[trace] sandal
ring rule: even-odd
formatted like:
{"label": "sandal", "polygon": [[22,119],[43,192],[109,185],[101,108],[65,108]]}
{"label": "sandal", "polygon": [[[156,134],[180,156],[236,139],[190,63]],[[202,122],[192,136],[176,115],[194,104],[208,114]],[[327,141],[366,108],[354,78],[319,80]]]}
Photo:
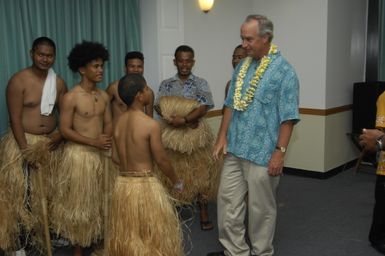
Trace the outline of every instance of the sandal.
{"label": "sandal", "polygon": [[212,230],[214,227],[211,221],[202,221],[200,222],[201,230],[205,231]]}

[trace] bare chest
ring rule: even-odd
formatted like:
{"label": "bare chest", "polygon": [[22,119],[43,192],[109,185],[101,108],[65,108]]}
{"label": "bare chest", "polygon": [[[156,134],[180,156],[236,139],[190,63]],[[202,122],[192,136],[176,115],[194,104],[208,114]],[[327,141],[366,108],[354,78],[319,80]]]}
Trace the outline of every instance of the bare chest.
{"label": "bare chest", "polygon": [[32,108],[38,106],[40,106],[42,95],[43,86],[37,85],[32,85],[30,86],[24,90],[23,97],[23,104],[25,107],[29,107]]}
{"label": "bare chest", "polygon": [[83,117],[88,118],[100,116],[103,116],[107,106],[104,100],[100,94],[99,92],[98,92],[90,94],[91,93],[81,93],[79,94],[76,106],[76,114]]}

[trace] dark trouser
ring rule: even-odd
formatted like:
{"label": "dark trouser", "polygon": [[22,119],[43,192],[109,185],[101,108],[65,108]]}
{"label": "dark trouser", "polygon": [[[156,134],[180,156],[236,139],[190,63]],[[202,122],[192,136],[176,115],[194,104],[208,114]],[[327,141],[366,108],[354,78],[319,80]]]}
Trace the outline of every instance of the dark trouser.
{"label": "dark trouser", "polygon": [[385,244],[385,175],[377,175],[376,183],[375,188],[375,203],[372,223],[369,235],[369,241],[374,244]]}

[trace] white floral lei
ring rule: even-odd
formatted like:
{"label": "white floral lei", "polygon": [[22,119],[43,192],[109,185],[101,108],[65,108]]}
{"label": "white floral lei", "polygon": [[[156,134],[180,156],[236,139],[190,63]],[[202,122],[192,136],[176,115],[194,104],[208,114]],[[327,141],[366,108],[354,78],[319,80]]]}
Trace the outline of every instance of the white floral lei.
{"label": "white floral lei", "polygon": [[271,44],[268,54],[261,59],[261,62],[255,73],[254,77],[251,79],[249,88],[245,92],[243,98],[241,93],[242,91],[245,76],[252,61],[253,57],[247,57],[243,63],[239,71],[236,81],[235,90],[233,98],[234,104],[234,109],[240,111],[244,111],[253,100],[255,91],[258,87],[260,81],[266,70],[271,62],[271,56],[269,56],[278,52],[277,45]]}

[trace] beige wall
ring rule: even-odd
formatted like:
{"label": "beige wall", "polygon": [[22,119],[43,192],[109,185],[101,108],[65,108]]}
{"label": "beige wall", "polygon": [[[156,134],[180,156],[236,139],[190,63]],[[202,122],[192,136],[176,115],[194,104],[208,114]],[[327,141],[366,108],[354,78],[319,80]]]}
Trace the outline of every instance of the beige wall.
{"label": "beige wall", "polygon": [[217,117],[212,117],[207,119],[214,134],[215,135],[217,135],[218,132],[220,127],[222,116],[215,116]]}
{"label": "beige wall", "polygon": [[352,126],[352,111],[346,111],[348,112],[337,113],[339,114],[330,115],[325,118],[325,147],[324,162],[324,166],[323,170],[327,171],[344,164],[357,158],[360,152],[358,149],[353,143],[350,137],[347,133],[351,132]]}
{"label": "beige wall", "polygon": [[325,141],[324,140],[325,135],[324,126],[324,117],[308,115],[300,115],[301,121],[295,125],[286,156],[285,162],[285,166],[305,170],[323,172],[324,162]]}
{"label": "beige wall", "polygon": [[282,54],[294,67],[298,76],[300,83],[300,106],[304,108],[310,108],[325,109],[325,93],[327,46],[327,12],[328,0],[253,0],[253,11],[258,14],[263,14],[270,18],[274,24],[274,37],[273,41],[277,44]]}
{"label": "beige wall", "polygon": [[350,161],[358,157],[359,152],[356,148],[347,134],[351,131],[351,111],[347,111],[327,116],[307,115],[301,115],[301,120],[295,128],[288,152],[285,165],[289,167],[319,172],[326,172],[332,169],[345,164]]}
{"label": "beige wall", "polygon": [[[360,151],[354,145],[350,138],[347,134],[351,131],[351,123],[352,115],[351,110],[327,116],[300,114],[301,121],[295,127],[292,136],[286,155],[285,166],[298,169],[324,173],[332,169],[342,165],[357,158]],[[221,116],[217,116],[208,119],[210,126],[216,135],[220,126]]]}
{"label": "beige wall", "polygon": [[356,82],[364,82],[366,42],[366,18],[367,1],[363,0],[329,0],[328,3],[327,55],[326,70],[326,87],[325,108],[331,108],[351,104],[353,93],[353,84]]}
{"label": "beige wall", "polygon": [[[364,76],[365,56],[366,14],[367,0],[217,0],[213,10],[207,14],[200,11],[196,0],[141,0],[141,10],[143,41],[143,49],[146,60],[145,76],[156,92],[160,81],[174,74],[176,70],[172,62],[174,47],[180,44],[190,44],[196,52],[196,63],[194,73],[207,79],[214,95],[215,109],[222,108],[225,82],[231,77],[231,56],[234,46],[240,43],[239,28],[246,15],[255,13],[264,14],[271,18],[275,26],[275,35],[274,40],[283,54],[296,69],[300,82],[300,107],[321,110],[352,104],[352,94],[353,82],[363,81]],[[325,116],[301,114],[301,121],[295,128],[290,146],[287,153],[286,166],[311,171],[326,172],[356,158],[358,153],[355,147],[346,135],[351,129],[351,110],[341,113]],[[220,123],[220,117],[213,117],[209,121],[216,133]]]}

